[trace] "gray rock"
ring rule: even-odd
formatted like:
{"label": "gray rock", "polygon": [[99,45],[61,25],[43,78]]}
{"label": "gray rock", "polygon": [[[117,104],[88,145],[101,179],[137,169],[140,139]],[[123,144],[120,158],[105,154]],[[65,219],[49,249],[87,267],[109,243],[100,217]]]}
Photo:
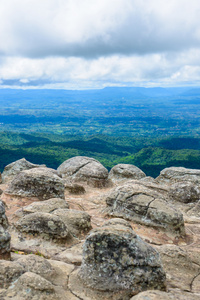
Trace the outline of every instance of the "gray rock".
{"label": "gray rock", "polygon": [[41,201],[43,202],[37,201],[39,202],[33,202],[33,203],[18,210],[17,210],[15,214],[20,217],[21,217],[28,214],[38,212],[51,213],[57,209],[66,208],[68,209],[69,207],[68,203],[63,199],[59,198],[52,198],[52,199]]}
{"label": "gray rock", "polygon": [[133,165],[129,164],[119,164],[115,166],[114,166],[109,173],[109,177],[108,178],[112,180],[114,182],[116,182],[128,179],[140,179],[145,177],[146,176],[144,172],[137,167]]}
{"label": "gray rock", "polygon": [[166,199],[166,194],[159,193],[162,191],[158,188],[148,187],[141,183],[131,182],[133,183],[125,184],[113,189],[110,193],[110,195],[106,198],[106,202],[108,207],[108,213],[112,216],[119,217],[149,226],[157,227],[167,231],[169,231],[178,236],[185,234],[183,215],[173,207],[169,203]]}
{"label": "gray rock", "polygon": [[34,168],[41,167],[46,167],[46,165],[41,165],[33,164],[28,161],[24,158],[21,159],[16,161],[8,165],[4,168],[4,170],[2,174],[2,179],[3,183],[6,183],[12,180],[14,176],[18,174],[22,171],[27,170]]}
{"label": "gray rock", "polygon": [[85,285],[93,289],[104,291],[115,291],[126,290],[128,294],[134,294],[147,289],[156,289],[165,290],[165,273],[162,267],[158,252],[152,247],[146,243],[138,236],[134,233],[129,224],[124,222],[120,224],[117,218],[116,223],[113,219],[112,224],[106,222],[103,227],[92,230],[87,237],[83,247],[83,261],[79,272],[79,276]]}
{"label": "gray rock", "polygon": [[20,276],[19,278],[6,292],[7,299],[23,299],[28,300],[32,299],[43,300],[59,300],[53,284],[42,277],[41,276],[31,272],[27,272]]}
{"label": "gray rock", "polygon": [[195,184],[191,182],[176,182],[178,183],[171,184],[169,190],[169,197],[174,200],[185,203],[195,202],[199,200],[200,200],[200,186]]}
{"label": "gray rock", "polygon": [[159,176],[156,179],[157,182],[169,184],[177,182],[192,182],[198,184],[200,184],[200,170],[196,169],[189,169],[182,167],[169,167],[171,168],[166,168],[161,171]]}
{"label": "gray rock", "polygon": [[55,276],[55,271],[52,267],[48,260],[44,258],[41,256],[31,254],[29,255],[22,255],[22,257],[17,260],[17,263],[21,265],[24,268],[25,272],[30,272],[35,273],[50,281],[53,276]]}
{"label": "gray rock", "polygon": [[43,237],[47,239],[51,239],[53,238],[60,239],[68,237],[69,233],[68,229],[60,217],[57,216],[52,214],[51,214],[39,212],[35,213],[29,214],[18,220],[15,225],[18,230],[22,232],[30,233],[34,234],[38,234]]}
{"label": "gray rock", "polygon": [[64,198],[64,185],[62,179],[57,175],[55,170],[47,168],[35,168],[22,172],[15,176],[13,180],[9,183],[8,187],[5,191],[6,194],[14,195],[24,197],[36,197],[40,200],[46,200],[52,198]]}
{"label": "gray rock", "polygon": [[25,272],[24,267],[19,264],[19,263],[10,261],[0,260],[0,288],[8,288],[12,283],[13,282]]}
{"label": "gray rock", "polygon": [[69,209],[58,209],[54,211],[53,214],[57,216],[62,220],[69,230],[71,234],[76,236],[82,234],[80,233],[85,233],[89,231],[91,228],[91,216],[86,212],[77,210]]}
{"label": "gray rock", "polygon": [[10,241],[11,237],[8,231],[7,230],[8,226],[8,222],[7,218],[5,214],[5,207],[3,202],[1,200],[0,203],[0,259],[9,259],[10,257]]}
{"label": "gray rock", "polygon": [[58,168],[58,172],[62,177],[63,178],[71,181],[72,182],[84,182],[94,187],[102,187],[107,185],[108,183],[108,172],[106,168],[99,162],[96,160],[92,158],[81,156],[76,156],[63,162]]}

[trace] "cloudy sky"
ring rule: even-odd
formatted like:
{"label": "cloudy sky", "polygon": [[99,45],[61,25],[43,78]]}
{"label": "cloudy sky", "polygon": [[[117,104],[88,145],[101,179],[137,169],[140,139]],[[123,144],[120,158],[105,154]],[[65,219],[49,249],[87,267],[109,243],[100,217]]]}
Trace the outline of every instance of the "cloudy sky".
{"label": "cloudy sky", "polygon": [[0,87],[34,87],[79,89],[88,88],[101,88],[107,86],[169,86],[200,85],[200,0],[194,0],[90,0],[0,0]]}

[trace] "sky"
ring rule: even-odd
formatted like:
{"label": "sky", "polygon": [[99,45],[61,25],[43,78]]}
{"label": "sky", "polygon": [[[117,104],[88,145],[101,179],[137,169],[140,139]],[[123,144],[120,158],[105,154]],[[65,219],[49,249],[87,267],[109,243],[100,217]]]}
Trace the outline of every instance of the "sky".
{"label": "sky", "polygon": [[102,88],[108,86],[143,86],[147,87],[160,86],[200,86],[200,0],[192,0],[80,0],[0,0],[0,87],[23,88],[52,88],[79,89]]}

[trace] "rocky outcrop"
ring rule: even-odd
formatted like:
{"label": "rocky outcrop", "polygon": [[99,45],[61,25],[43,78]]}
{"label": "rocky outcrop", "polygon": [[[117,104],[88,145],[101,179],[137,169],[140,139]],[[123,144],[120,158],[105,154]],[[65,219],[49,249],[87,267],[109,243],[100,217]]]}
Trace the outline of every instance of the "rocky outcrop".
{"label": "rocky outcrop", "polygon": [[5,192],[7,194],[14,195],[22,197],[35,197],[41,200],[46,200],[52,198],[64,198],[64,185],[62,179],[58,176],[56,171],[52,169],[46,168],[34,168],[29,170],[22,172],[15,176],[13,180],[9,183],[8,187]]}
{"label": "rocky outcrop", "polygon": [[7,231],[8,225],[7,216],[6,218],[5,211],[5,207],[2,201],[0,199],[0,259],[5,259],[10,257],[10,240],[11,238],[9,232]]}
{"label": "rocky outcrop", "polygon": [[108,213],[112,216],[119,217],[149,226],[157,227],[171,232],[176,235],[185,235],[183,215],[166,201],[166,194],[162,195],[159,191],[158,187],[148,187],[141,183],[135,182],[131,183],[122,185],[112,190],[106,200],[108,208]]}
{"label": "rocky outcrop", "polygon": [[95,159],[83,156],[76,156],[63,162],[58,168],[58,172],[62,177],[62,178],[72,182],[83,182],[94,187],[102,187],[108,185],[108,172],[106,168],[99,162]]}
{"label": "rocky outcrop", "polygon": [[137,167],[133,165],[129,164],[119,164],[115,166],[114,166],[109,173],[109,179],[110,179],[114,182],[119,182],[123,180],[132,179],[140,179],[145,177],[146,176],[144,172]]}
{"label": "rocky outcrop", "polygon": [[128,223],[117,219],[111,223],[106,223],[101,227],[93,230],[87,237],[83,247],[83,261],[79,272],[79,276],[86,286],[98,290],[107,291],[126,290],[128,294],[134,294],[147,289],[156,289],[165,290],[165,273],[162,267],[158,252],[137,236],[131,228]]}
{"label": "rocky outcrop", "polygon": [[18,220],[15,225],[18,230],[22,232],[34,234],[38,234],[46,239],[61,239],[65,238],[69,236],[69,231],[68,229],[62,220],[57,216],[52,214],[39,212],[29,214]]}
{"label": "rocky outcrop", "polygon": [[171,168],[166,168],[161,171],[159,176],[156,178],[157,182],[169,184],[177,182],[192,182],[196,184],[200,184],[200,170],[196,169],[189,169],[182,167],[169,167]]}
{"label": "rocky outcrop", "polygon": [[21,159],[16,161],[10,164],[5,167],[3,172],[2,175],[2,179],[3,183],[6,183],[12,180],[14,176],[18,174],[22,171],[28,170],[33,168],[42,167],[46,167],[46,165],[41,165],[33,164],[28,161],[24,158]]}

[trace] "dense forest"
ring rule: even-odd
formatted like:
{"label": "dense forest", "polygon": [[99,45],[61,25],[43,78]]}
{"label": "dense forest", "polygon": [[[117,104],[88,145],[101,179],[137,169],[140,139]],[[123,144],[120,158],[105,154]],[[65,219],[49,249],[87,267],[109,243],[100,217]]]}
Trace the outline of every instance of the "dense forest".
{"label": "dense forest", "polygon": [[44,163],[49,167],[56,168],[65,160],[73,156],[82,155],[93,157],[99,160],[108,170],[118,163],[131,163],[139,167],[148,175],[156,177],[163,168],[171,166],[184,166],[190,168],[200,168],[200,88],[171,88],[166,89],[158,88],[106,88],[101,90],[74,91],[58,90],[0,90],[0,171],[2,171],[5,165],[23,157],[34,163]]}

